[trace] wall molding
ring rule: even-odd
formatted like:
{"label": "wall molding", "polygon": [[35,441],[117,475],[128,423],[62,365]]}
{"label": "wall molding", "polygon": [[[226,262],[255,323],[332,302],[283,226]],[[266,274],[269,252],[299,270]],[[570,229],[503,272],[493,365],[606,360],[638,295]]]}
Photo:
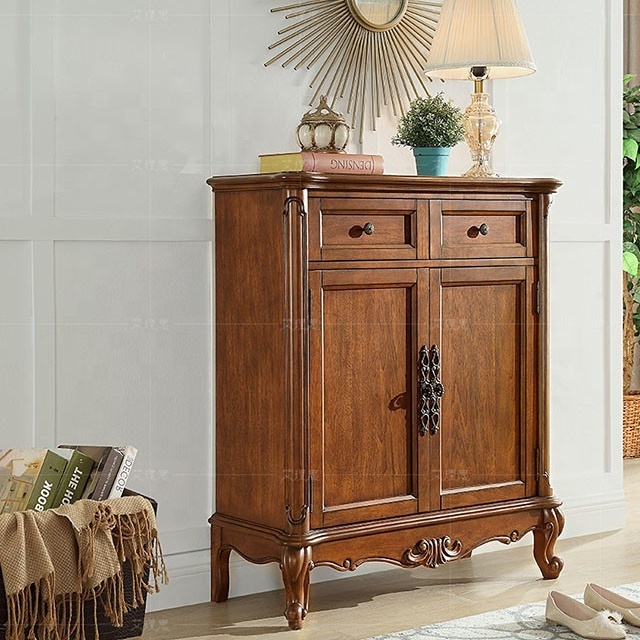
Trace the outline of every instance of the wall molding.
{"label": "wall molding", "polygon": [[192,551],[192,552],[164,557],[169,576],[169,584],[161,587],[158,593],[150,595],[147,602],[147,611],[156,611],[202,603],[210,601],[210,574],[209,551]]}
{"label": "wall molding", "polygon": [[166,557],[188,553],[201,551],[210,549],[210,528],[207,524],[202,526],[180,529],[163,530],[161,534],[161,540],[163,547],[164,553]]}
{"label": "wall molding", "polygon": [[5,240],[45,241],[96,241],[185,242],[211,242],[213,234],[213,220],[205,218],[165,219],[143,218],[136,219],[124,218],[34,217],[25,216],[12,218],[0,217],[0,239]]}
{"label": "wall molding", "polygon": [[616,225],[608,224],[586,224],[554,223],[552,218],[549,229],[551,243],[565,242],[576,243],[590,243],[594,242],[606,243],[619,242],[618,234],[619,230]]}
{"label": "wall molding", "polygon": [[610,421],[605,430],[609,437],[605,445],[608,471],[614,470],[621,475],[620,459],[622,450],[622,376],[623,366],[622,347],[623,339],[621,305],[622,295],[621,261],[622,249],[622,139],[622,109],[620,108],[621,82],[623,71],[623,0],[606,0],[606,11],[607,25],[605,50],[607,58],[606,62],[608,70],[605,79],[604,95],[608,97],[606,131],[610,132],[606,149],[608,178],[606,182],[608,208],[606,213],[607,219],[610,223],[611,241],[608,247],[610,258],[609,286],[606,293],[608,298],[605,302],[609,311],[607,316],[605,329],[609,347],[608,369],[606,373],[606,391],[610,401]]}
{"label": "wall molding", "polygon": [[33,372],[32,392],[33,396],[33,441],[51,447],[57,447],[56,414],[56,321],[55,298],[55,243],[49,240],[31,241],[32,268],[33,340],[32,344]]}

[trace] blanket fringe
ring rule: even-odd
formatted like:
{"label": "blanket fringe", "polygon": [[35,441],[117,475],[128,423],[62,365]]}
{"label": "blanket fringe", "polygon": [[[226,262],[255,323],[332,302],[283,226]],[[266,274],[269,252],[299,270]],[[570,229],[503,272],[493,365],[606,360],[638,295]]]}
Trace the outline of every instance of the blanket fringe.
{"label": "blanket fringe", "polygon": [[55,637],[56,617],[56,611],[54,594],[55,580],[54,574],[50,573],[36,583],[29,585],[20,591],[6,596],[8,617],[5,635],[5,640],[24,640],[25,636],[29,640],[50,640]]}
{"label": "blanket fringe", "polygon": [[[157,530],[152,524],[146,511],[136,513],[115,515],[117,523],[112,532],[114,544],[120,560],[123,565],[127,560],[130,565],[130,571],[132,582],[132,600],[126,604],[131,609],[136,608],[143,603],[147,593],[158,592],[161,584],[168,584],[168,576],[160,543]],[[146,568],[151,575],[149,579],[145,581]]]}
{"label": "blanket fringe", "polygon": [[77,537],[79,549],[79,571],[81,584],[85,587],[90,581],[94,574],[95,566],[95,544],[96,536],[102,532],[111,532],[113,535],[113,530],[117,523],[116,518],[109,507],[103,503],[98,503],[92,519],[86,527],[79,531]]}
{"label": "blanket fringe", "polygon": [[[90,523],[77,532],[78,552],[78,577],[77,592],[60,594],[56,597],[54,572],[15,593],[7,594],[8,618],[4,640],[86,640],[86,631],[85,604],[92,601],[95,640],[99,640],[98,601],[113,626],[122,627],[126,613],[144,604],[147,593],[159,591],[159,584],[168,584],[168,576],[156,528],[146,509],[134,513],[114,514],[109,505],[100,503]],[[97,585],[92,581],[96,567],[95,561],[96,535],[106,532],[110,535],[120,563],[120,570]],[[132,590],[129,599],[125,594],[123,571],[127,571],[127,577],[131,579]]]}

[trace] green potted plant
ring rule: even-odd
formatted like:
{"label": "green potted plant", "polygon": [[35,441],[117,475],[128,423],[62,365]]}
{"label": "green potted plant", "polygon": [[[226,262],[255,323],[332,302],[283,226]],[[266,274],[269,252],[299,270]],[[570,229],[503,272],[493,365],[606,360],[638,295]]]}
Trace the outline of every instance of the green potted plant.
{"label": "green potted plant", "polygon": [[640,257],[640,86],[628,86],[634,76],[625,74],[623,84],[623,269],[624,275],[623,298],[624,311],[623,330],[623,383],[624,405],[623,446],[625,457],[640,457],[640,395],[631,391],[631,381],[633,370],[635,345],[640,341],[640,312],[638,308],[640,301],[639,273]]}
{"label": "green potted plant", "polygon": [[411,102],[409,110],[400,119],[396,135],[392,139],[392,144],[412,147],[418,175],[445,175],[450,149],[463,139],[464,135],[461,110],[455,106],[451,100],[446,101],[442,92],[434,96],[425,98],[418,98]]}

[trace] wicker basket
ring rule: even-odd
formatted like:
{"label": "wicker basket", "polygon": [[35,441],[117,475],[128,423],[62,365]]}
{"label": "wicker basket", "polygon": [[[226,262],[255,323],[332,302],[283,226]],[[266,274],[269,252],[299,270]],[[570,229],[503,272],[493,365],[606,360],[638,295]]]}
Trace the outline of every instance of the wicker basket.
{"label": "wicker basket", "polygon": [[[100,601],[94,614],[94,601],[88,601],[84,603],[84,615],[86,640],[96,640],[96,623],[98,628],[99,640],[122,640],[137,637],[143,634],[146,605],[146,591],[143,591],[143,603],[135,609],[131,609],[123,615],[123,626],[116,627],[106,615]],[[8,618],[8,613],[6,603],[6,596],[1,571],[0,574],[0,640],[5,640],[6,625]],[[133,586],[130,562],[126,561],[123,565],[123,584],[126,602],[131,602],[133,598]],[[125,488],[123,495],[140,495],[135,492]],[[153,499],[148,497],[155,511],[157,511],[157,502]],[[145,583],[149,577],[149,568],[146,566],[144,576]]]}
{"label": "wicker basket", "polygon": [[623,458],[636,458],[640,457],[640,394],[635,395],[625,395],[623,400]]}

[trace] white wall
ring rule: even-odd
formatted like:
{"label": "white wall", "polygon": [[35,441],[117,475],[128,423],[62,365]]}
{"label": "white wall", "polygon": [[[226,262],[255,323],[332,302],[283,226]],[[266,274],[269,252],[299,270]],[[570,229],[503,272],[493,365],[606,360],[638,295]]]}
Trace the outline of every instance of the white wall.
{"label": "white wall", "polygon": [[208,597],[208,519],[212,510],[211,451],[211,233],[210,196],[204,180],[211,175],[211,3],[207,0],[183,0],[155,5],[145,0],[0,0],[0,114],[0,362],[1,446],[53,446],[62,442],[134,443],[140,451],[130,485],[158,499],[161,537],[172,568],[172,584],[151,602],[155,607]]}
{"label": "white wall", "polygon": [[[173,583],[150,601],[152,609],[208,600],[208,524],[212,509],[211,328],[211,198],[204,182],[208,175],[255,172],[257,153],[295,150],[293,133],[310,97],[305,74],[262,64],[284,18],[268,12],[273,0],[0,0],[0,114],[0,324],[0,393],[2,446],[52,446],[61,441],[133,442],[141,450],[132,486],[155,496],[160,501],[159,524]],[[552,175],[565,181],[551,212],[552,478],[557,492],[565,501],[569,536],[619,527],[624,519],[620,459],[619,194],[619,88],[621,45],[620,0],[521,0],[521,9],[539,70],[533,77],[495,83],[493,101],[505,123],[496,147],[496,169],[503,175]],[[389,173],[413,173],[411,152],[388,144],[396,124],[388,113],[364,139],[363,151],[383,153]],[[236,557],[232,562],[231,595],[279,587],[277,568],[251,566]],[[445,91],[465,107],[471,89],[464,83],[448,83]],[[457,174],[469,165],[465,147],[455,149],[450,169]],[[335,572],[316,570],[314,580],[338,577]]]}
{"label": "white wall", "polygon": [[508,145],[503,146],[500,161],[514,173],[522,175],[552,174],[564,181],[551,209],[551,277],[550,306],[552,479],[558,494],[566,501],[568,535],[618,528],[624,519],[624,498],[621,486],[621,269],[621,143],[622,5],[621,0],[520,2],[539,72],[523,81],[504,82],[496,99],[510,116],[507,124]]}

